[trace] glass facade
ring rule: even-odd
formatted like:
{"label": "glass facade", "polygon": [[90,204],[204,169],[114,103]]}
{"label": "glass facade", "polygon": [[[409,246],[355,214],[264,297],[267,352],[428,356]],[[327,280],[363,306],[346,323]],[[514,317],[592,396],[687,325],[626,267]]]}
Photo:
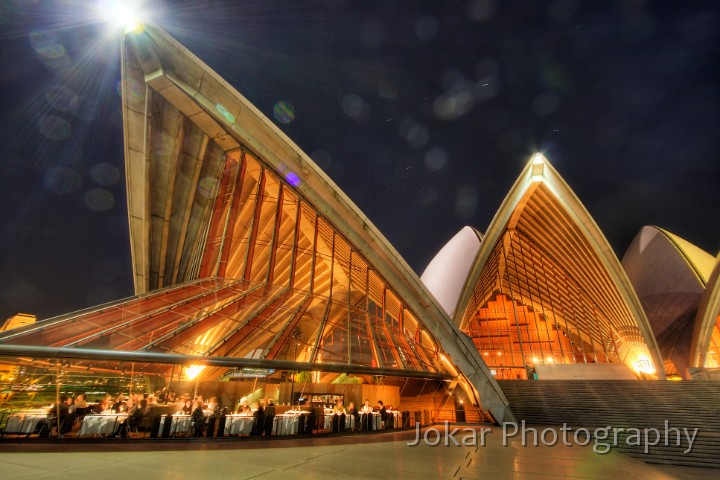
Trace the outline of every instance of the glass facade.
{"label": "glass facade", "polygon": [[89,311],[46,321],[8,336],[3,341],[11,344],[168,353],[348,365],[403,371],[446,373],[438,345],[383,279],[336,229],[276,173],[268,169],[252,154],[238,150],[227,154],[218,179],[215,203],[206,232],[206,247],[196,266],[202,278]]}
{"label": "glass facade", "polygon": [[537,182],[531,187],[499,237],[481,271],[461,320],[461,329],[470,336],[497,379],[527,379],[537,364],[626,363],[637,371],[651,370],[653,366],[641,333],[608,274],[580,231],[546,185]]}

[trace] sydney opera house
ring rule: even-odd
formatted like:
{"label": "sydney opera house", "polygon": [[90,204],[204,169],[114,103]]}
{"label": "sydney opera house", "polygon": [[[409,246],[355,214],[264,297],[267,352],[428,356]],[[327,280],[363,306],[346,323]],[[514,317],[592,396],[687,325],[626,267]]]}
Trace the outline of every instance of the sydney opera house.
{"label": "sydney opera house", "polygon": [[530,158],[485,232],[466,226],[442,248],[419,277],[376,228],[320,168],[257,109],[201,61],[158,27],[149,26],[125,36],[122,51],[122,84],[128,212],[135,296],[0,332],[0,354],[5,384],[27,385],[34,378],[63,378],[64,385],[88,381],[100,390],[168,387],[220,392],[228,403],[258,389],[281,404],[341,394],[357,404],[370,395],[403,410],[431,410],[435,420],[463,405],[468,419],[514,420],[513,405],[502,391],[502,381],[561,380],[687,380],[717,377],[720,357],[720,259],[658,227],[643,227],[620,262],[580,199],[541,153]]}

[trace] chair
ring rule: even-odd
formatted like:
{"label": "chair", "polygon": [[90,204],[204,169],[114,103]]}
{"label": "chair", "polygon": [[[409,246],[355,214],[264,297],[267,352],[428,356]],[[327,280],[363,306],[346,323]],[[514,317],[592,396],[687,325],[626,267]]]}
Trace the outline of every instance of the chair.
{"label": "chair", "polygon": [[139,437],[139,425],[143,418],[142,412],[138,414],[136,413],[140,410],[136,410],[133,414],[128,417],[127,422],[127,432],[128,436],[133,437],[136,433]]}
{"label": "chair", "polygon": [[79,425],[81,424],[86,414],[87,414],[89,410],[88,406],[83,408],[76,408],[74,412],[75,418],[75,423]]}
{"label": "chair", "polygon": [[61,416],[60,425],[60,429],[59,434],[62,435],[69,433],[72,429],[75,423],[76,418],[76,414],[69,414],[67,415]]}

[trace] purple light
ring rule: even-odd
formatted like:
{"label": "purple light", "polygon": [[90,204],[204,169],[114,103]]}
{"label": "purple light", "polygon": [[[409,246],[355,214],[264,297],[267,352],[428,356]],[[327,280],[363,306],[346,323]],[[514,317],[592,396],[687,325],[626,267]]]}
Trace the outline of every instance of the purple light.
{"label": "purple light", "polygon": [[294,187],[297,187],[300,183],[301,181],[298,175],[291,171],[285,175],[285,179],[286,179],[288,183]]}

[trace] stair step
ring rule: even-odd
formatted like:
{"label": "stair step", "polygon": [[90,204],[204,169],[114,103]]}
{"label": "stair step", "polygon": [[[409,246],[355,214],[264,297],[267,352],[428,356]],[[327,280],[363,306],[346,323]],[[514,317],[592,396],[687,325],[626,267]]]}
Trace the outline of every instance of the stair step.
{"label": "stair step", "polygon": [[510,407],[518,420],[537,425],[566,425],[592,429],[607,426],[618,428],[656,428],[663,433],[666,419],[670,427],[698,429],[691,452],[683,453],[687,448],[687,440],[681,436],[680,447],[674,444],[649,446],[649,452],[645,453],[644,448],[625,444],[629,432],[618,432],[618,451],[651,463],[720,468],[720,381],[691,381],[685,382],[651,381],[533,381],[503,380],[498,382],[509,401]]}

